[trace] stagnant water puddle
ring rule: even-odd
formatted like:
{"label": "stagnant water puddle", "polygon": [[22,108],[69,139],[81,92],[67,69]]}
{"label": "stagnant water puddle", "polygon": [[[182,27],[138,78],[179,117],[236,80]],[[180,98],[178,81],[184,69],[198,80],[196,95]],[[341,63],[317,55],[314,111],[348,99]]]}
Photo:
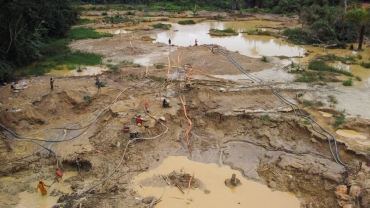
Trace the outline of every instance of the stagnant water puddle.
{"label": "stagnant water puddle", "polygon": [[301,56],[305,53],[302,47],[293,45],[286,42],[282,39],[277,39],[270,36],[249,35],[245,33],[240,33],[239,35],[235,36],[213,37],[208,34],[210,29],[225,29],[229,27],[234,29],[240,32],[255,28],[258,25],[269,25],[274,24],[273,22],[263,21],[258,21],[258,23],[251,21],[244,22],[204,22],[193,25],[180,25],[176,23],[171,23],[172,26],[170,30],[165,31],[149,35],[153,38],[156,39],[155,42],[162,42],[167,43],[170,38],[173,44],[180,46],[189,46],[195,44],[195,40],[196,38],[199,44],[216,44],[227,48],[228,50],[236,52],[237,51],[241,54],[253,57],[261,57],[262,55],[269,56],[286,56],[288,57]]}
{"label": "stagnant water puddle", "polygon": [[[287,192],[273,191],[263,184],[248,180],[243,177],[240,172],[233,170],[227,166],[220,167],[215,164],[207,164],[188,160],[186,157],[176,157],[172,156],[165,159],[161,165],[157,168],[148,172],[143,173],[134,178],[131,185],[137,194],[137,198],[154,197],[158,198],[164,193],[161,202],[155,206],[159,208],[171,208],[175,207],[179,208],[184,207],[188,208],[195,207],[243,207],[264,208],[268,207],[281,208],[300,208],[300,201],[292,194]],[[194,180],[198,182],[197,188],[192,188],[188,191],[187,186],[182,189],[183,193],[176,186],[167,186],[164,192],[164,186],[165,182],[162,175],[167,175],[174,171],[181,174],[187,174],[194,175]],[[233,173],[240,180],[241,185],[231,189],[225,185],[225,179],[230,179]]]}
{"label": "stagnant water puddle", "polygon": [[[51,193],[55,193],[59,192],[66,193],[73,193],[68,184],[64,183],[64,180],[74,176],[78,176],[78,172],[64,172],[63,179],[62,181],[52,184],[54,180],[44,180],[46,185],[52,185],[50,188],[46,187],[47,191],[47,195],[42,195],[39,190],[37,194],[35,191],[39,180],[36,180],[30,184],[30,190],[34,190],[32,192],[26,191],[22,192],[18,194],[19,201],[17,205],[14,206],[17,208],[49,208],[56,204],[60,194],[54,196],[50,196]],[[10,177],[6,178],[2,178],[1,182],[8,185],[6,186],[13,186],[14,181],[20,180]]]}

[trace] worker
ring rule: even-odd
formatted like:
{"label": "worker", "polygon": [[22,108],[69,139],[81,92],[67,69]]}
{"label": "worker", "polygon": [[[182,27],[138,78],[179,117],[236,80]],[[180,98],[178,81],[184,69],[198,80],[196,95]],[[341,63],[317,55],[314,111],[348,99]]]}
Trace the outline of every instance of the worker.
{"label": "worker", "polygon": [[50,87],[52,91],[53,89],[53,85],[54,81],[51,77],[50,80]]}
{"label": "worker", "polygon": [[171,39],[168,40],[169,45],[171,45]]}
{"label": "worker", "polygon": [[46,195],[47,193],[47,191],[45,187],[45,183],[44,182],[40,180],[38,184],[36,189],[36,193],[38,193],[38,189],[40,189],[42,195]]}
{"label": "worker", "polygon": [[169,108],[172,106],[169,105],[169,101],[168,101],[165,99],[163,99],[162,106],[164,108]]}
{"label": "worker", "polygon": [[140,116],[137,116],[136,119],[136,124],[139,126],[141,126],[143,121],[142,121]]}
{"label": "worker", "polygon": [[62,179],[63,173],[60,169],[57,168],[55,174],[56,172],[56,179],[55,179],[58,183],[60,178],[61,179]]}
{"label": "worker", "polygon": [[81,164],[80,161],[81,163],[80,158],[78,158],[76,159],[76,163],[79,173],[81,168]]}
{"label": "worker", "polygon": [[196,38],[195,41],[195,46],[198,46],[198,42]]}
{"label": "worker", "polygon": [[146,101],[145,104],[145,109],[148,114],[149,112],[149,108],[148,101]]}

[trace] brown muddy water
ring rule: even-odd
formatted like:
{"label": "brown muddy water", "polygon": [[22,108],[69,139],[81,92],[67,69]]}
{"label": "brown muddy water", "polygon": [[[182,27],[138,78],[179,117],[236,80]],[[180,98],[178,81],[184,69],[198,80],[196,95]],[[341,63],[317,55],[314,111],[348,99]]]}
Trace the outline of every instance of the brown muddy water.
{"label": "brown muddy water", "polygon": [[[137,199],[154,196],[158,199],[163,193],[162,201],[155,206],[159,208],[171,208],[175,207],[179,208],[206,207],[243,207],[264,208],[268,207],[281,208],[300,208],[300,201],[292,194],[287,192],[273,191],[263,184],[248,180],[243,177],[240,172],[233,170],[227,166],[220,167],[215,164],[208,164],[191,161],[185,157],[176,157],[172,156],[165,159],[162,164],[157,168],[148,172],[143,173],[134,178],[131,184],[137,195]],[[183,189],[183,194],[177,187],[167,186],[164,191],[165,180],[159,175],[168,175],[173,171],[194,175],[194,180],[200,181],[201,185],[196,188],[192,188],[188,191],[187,187]],[[236,174],[236,178],[240,179],[241,185],[231,189],[225,185],[225,179],[231,178],[232,174]]]}
{"label": "brown muddy water", "polygon": [[240,33],[236,36],[217,37],[213,37],[208,34],[210,29],[225,29],[230,27],[239,32],[247,31],[258,26],[271,25],[276,25],[276,23],[265,21],[247,21],[245,22],[204,22],[193,25],[180,25],[176,23],[171,23],[172,26],[170,30],[161,32],[155,34],[151,34],[150,37],[155,39],[155,42],[161,42],[168,43],[168,40],[171,39],[172,44],[180,46],[189,46],[195,44],[195,39],[197,39],[199,44],[216,44],[227,48],[228,50],[236,52],[237,51],[241,54],[252,57],[271,56],[285,56],[289,57],[300,56],[304,54],[304,48],[290,44],[281,39],[277,39],[270,36],[249,35],[245,33]]}
{"label": "brown muddy water", "polygon": [[[74,176],[78,176],[78,172],[64,172],[63,179],[59,182],[54,183],[51,187],[46,187],[47,191],[47,195],[42,195],[39,189],[38,193],[35,192],[38,183],[38,179],[31,183],[30,186],[29,191],[25,191],[18,194],[18,199],[9,197],[6,200],[6,204],[12,204],[11,208],[12,207],[21,208],[49,208],[56,204],[60,196],[50,196],[51,192],[73,193],[68,184],[64,183],[64,180]],[[5,177],[0,179],[0,182],[4,185],[10,187],[17,183],[23,183],[24,178]],[[53,180],[43,180],[47,186],[53,184]]]}

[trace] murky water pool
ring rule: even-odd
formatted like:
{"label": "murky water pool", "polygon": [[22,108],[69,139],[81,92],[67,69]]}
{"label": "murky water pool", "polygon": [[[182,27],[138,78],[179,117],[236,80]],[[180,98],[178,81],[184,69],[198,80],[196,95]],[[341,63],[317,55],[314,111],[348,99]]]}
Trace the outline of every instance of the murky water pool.
{"label": "murky water pool", "polygon": [[247,21],[245,22],[204,22],[193,25],[180,25],[176,23],[171,23],[172,26],[170,30],[151,35],[152,38],[156,39],[155,42],[162,42],[167,43],[170,38],[173,45],[186,46],[194,45],[197,38],[199,44],[216,44],[225,47],[229,50],[233,51],[237,51],[241,54],[252,57],[271,56],[286,56],[288,57],[301,56],[305,53],[302,47],[293,45],[286,42],[281,39],[277,39],[270,36],[249,35],[245,33],[241,33],[236,36],[216,37],[212,37],[208,34],[210,29],[225,29],[230,27],[238,31],[246,31],[254,28],[258,25],[274,24],[272,22],[262,21],[256,21],[259,23]]}
{"label": "murky water pool", "polygon": [[[179,188],[167,186],[161,202],[155,206],[159,208],[169,208],[178,207],[176,208],[207,207],[221,208],[228,207],[243,207],[264,208],[268,207],[281,208],[300,208],[300,201],[291,193],[277,191],[273,191],[263,184],[247,180],[241,175],[241,173],[226,166],[220,167],[215,164],[207,164],[191,161],[184,157],[172,157],[165,158],[162,164],[156,169],[140,174],[133,180],[131,185],[138,195],[137,197],[146,197],[153,196],[158,198],[162,195],[164,188],[164,180],[157,175],[165,175],[169,174],[173,171],[187,173],[194,176],[194,178],[200,181],[206,190],[200,190],[200,188],[190,189],[183,189],[184,193],[180,192]],[[230,179],[232,174],[236,174],[236,177],[241,180],[242,185],[235,187],[231,189],[225,185],[225,179]],[[147,184],[155,184],[153,187]]]}
{"label": "murky water pool", "polygon": [[107,68],[105,68],[97,66],[88,66],[80,68],[83,70],[80,72],[78,72],[77,69],[72,70],[68,70],[67,67],[63,67],[65,68],[61,70],[51,70],[48,74],[48,75],[59,76],[84,76],[96,74],[100,74],[107,70]]}
{"label": "murky water pool", "polygon": [[[17,196],[20,198],[20,202],[16,205],[16,208],[49,208],[58,203],[57,202],[57,201],[60,196],[50,196],[49,194],[54,191],[59,191],[63,193],[72,193],[72,191],[69,186],[69,185],[64,183],[63,181],[71,177],[79,175],[78,174],[78,172],[65,172],[63,176],[63,180],[59,182],[54,183],[50,188],[46,187],[47,191],[47,195],[42,195],[39,190],[39,192],[38,193],[34,192],[22,192]],[[36,189],[38,182],[39,181],[34,182],[30,184],[31,187]],[[53,180],[45,180],[45,185],[49,185],[53,183]]]}

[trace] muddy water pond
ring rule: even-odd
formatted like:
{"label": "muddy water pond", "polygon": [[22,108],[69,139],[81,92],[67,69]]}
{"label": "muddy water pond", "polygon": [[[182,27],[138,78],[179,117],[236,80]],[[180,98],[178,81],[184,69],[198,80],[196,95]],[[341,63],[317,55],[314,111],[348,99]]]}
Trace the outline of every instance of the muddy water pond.
{"label": "muddy water pond", "polygon": [[[273,22],[263,21],[247,21],[243,22],[204,22],[193,25],[180,25],[176,23],[171,23],[172,26],[170,30],[161,32],[155,34],[151,34],[152,38],[156,39],[155,42],[162,42],[167,43],[170,38],[172,44],[180,46],[189,46],[195,44],[195,39],[198,39],[198,44],[216,44],[225,47],[229,50],[233,51],[237,51],[241,54],[252,57],[271,56],[288,56],[286,57],[302,56],[305,50],[301,47],[290,44],[281,39],[276,39],[275,37],[267,36],[249,35],[246,33],[240,33],[236,36],[215,37],[208,34],[210,29],[222,29],[231,28],[239,32],[247,31],[258,27],[277,25]],[[165,24],[169,23],[163,22]]]}
{"label": "muddy water pond", "polygon": [[[163,194],[162,201],[155,206],[161,208],[184,207],[188,208],[195,207],[243,207],[264,208],[268,207],[283,208],[300,208],[300,201],[291,193],[277,191],[273,191],[264,185],[244,178],[241,173],[226,166],[220,167],[215,164],[207,164],[191,161],[184,157],[176,157],[172,156],[165,159],[161,165],[157,168],[148,172],[143,173],[134,178],[131,184],[137,195],[137,199],[148,197],[155,197],[158,199]],[[175,183],[163,190],[165,182],[162,176],[169,174],[174,171],[182,175],[188,174],[194,175],[193,180],[197,182],[195,187],[188,189],[188,182],[184,180],[185,187],[176,187]],[[236,178],[240,180],[241,185],[231,188],[225,186],[225,179],[231,178],[232,174],[236,174]]]}

